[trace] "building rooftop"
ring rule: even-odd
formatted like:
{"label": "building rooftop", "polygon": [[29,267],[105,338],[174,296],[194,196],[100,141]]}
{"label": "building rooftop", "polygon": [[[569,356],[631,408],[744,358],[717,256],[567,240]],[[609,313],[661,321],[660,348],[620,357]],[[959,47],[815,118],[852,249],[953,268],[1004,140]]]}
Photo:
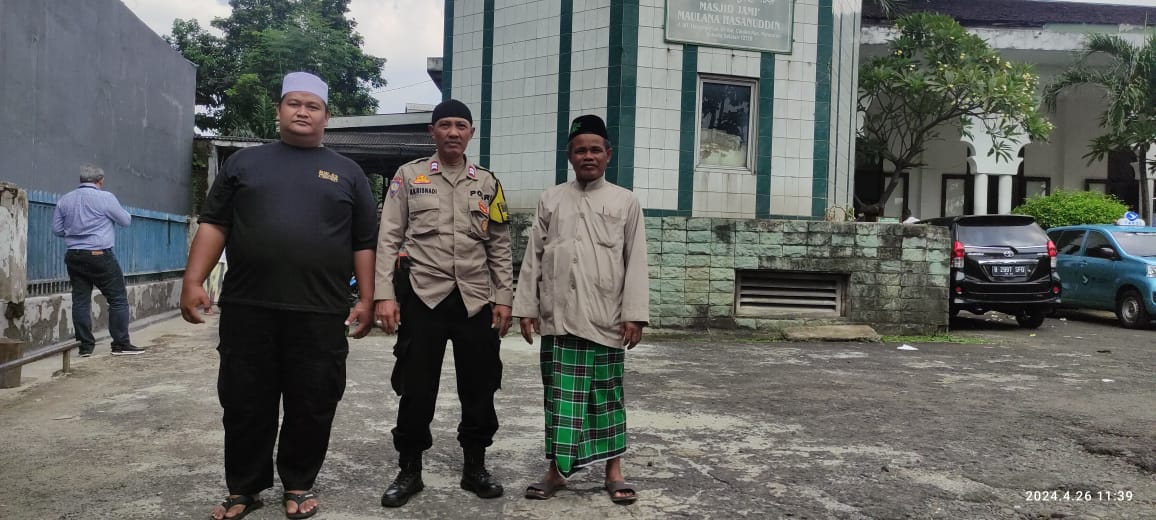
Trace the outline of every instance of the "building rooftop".
{"label": "building rooftop", "polygon": [[[414,158],[432,155],[437,147],[428,132],[349,132],[327,131],[324,136],[323,145],[341,154],[358,157]],[[274,141],[275,140],[247,137],[213,136],[197,136],[197,140],[208,141],[215,145],[230,148],[241,148]]]}
{"label": "building rooftop", "polygon": [[[910,0],[906,12],[921,11],[940,13],[953,17],[965,27],[997,27],[1030,28],[1058,24],[1079,24],[1112,26],[1129,25],[1135,26],[1156,25],[1156,6],[1137,6],[1030,0]],[[864,25],[891,25],[874,2],[865,2],[862,17]]]}

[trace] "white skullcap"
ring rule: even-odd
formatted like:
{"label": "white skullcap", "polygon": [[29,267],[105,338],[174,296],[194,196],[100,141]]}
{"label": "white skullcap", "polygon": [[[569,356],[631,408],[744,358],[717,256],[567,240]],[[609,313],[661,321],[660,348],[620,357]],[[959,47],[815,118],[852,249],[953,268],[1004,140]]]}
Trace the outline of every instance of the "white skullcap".
{"label": "white skullcap", "polygon": [[283,97],[288,93],[297,91],[310,93],[316,95],[322,99],[324,103],[328,104],[328,86],[322,79],[312,74],[305,72],[293,72],[286,75],[283,80],[281,97]]}

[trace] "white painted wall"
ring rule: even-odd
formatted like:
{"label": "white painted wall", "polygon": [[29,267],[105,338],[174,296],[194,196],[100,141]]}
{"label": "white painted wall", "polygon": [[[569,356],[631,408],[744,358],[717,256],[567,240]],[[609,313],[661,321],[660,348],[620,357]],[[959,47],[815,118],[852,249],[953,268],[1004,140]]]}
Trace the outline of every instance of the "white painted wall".
{"label": "white painted wall", "polygon": [[828,208],[836,206],[848,209],[853,208],[854,172],[856,129],[856,95],[858,83],[859,46],[855,36],[860,33],[861,0],[833,0],[834,23],[833,38],[835,45],[832,58],[832,85],[830,119],[832,127],[829,156]]}
{"label": "white painted wall", "polygon": [[[1023,165],[1026,176],[1050,178],[1052,190],[1083,190],[1085,179],[1107,179],[1107,162],[1097,161],[1089,165],[1084,155],[1088,152],[1090,140],[1101,133],[1098,122],[1105,106],[1103,96],[1095,88],[1083,87],[1061,95],[1056,112],[1049,115],[1055,127],[1048,142],[1027,143]],[[911,174],[912,210],[917,217],[927,218],[941,215],[941,174],[961,174],[967,172],[967,145],[960,141],[958,129],[944,128],[943,140],[930,143],[923,157],[926,165]],[[991,159],[977,157],[975,163],[980,173],[998,173],[984,164]],[[995,169],[1015,171],[1015,161],[999,163]],[[988,207],[989,213],[995,213],[995,207]],[[989,182],[997,182],[994,175],[989,178]],[[977,156],[984,152],[977,149]]]}
{"label": "white painted wall", "polygon": [[[451,85],[453,97],[466,104],[472,111],[476,124],[480,124],[481,108],[481,93],[483,54],[483,2],[454,2],[454,29]],[[477,160],[479,148],[477,139],[473,139],[467,149],[467,155],[471,161]]]}
{"label": "white painted wall", "polygon": [[[677,210],[679,171],[679,131],[681,127],[681,112],[683,48],[682,44],[668,44],[662,39],[665,15],[664,0],[641,0],[639,16],[640,26],[638,60],[639,64],[635,144],[634,192],[645,208]],[[695,208],[700,204],[695,200]]]}
{"label": "white painted wall", "polygon": [[560,8],[557,2],[546,0],[499,0],[495,2],[494,55],[492,91],[491,152],[490,166],[502,179],[509,207],[529,210],[536,207],[538,193],[554,184],[558,79],[556,74],[559,42],[558,20]]}
{"label": "white painted wall", "polygon": [[[1025,176],[1050,178],[1052,190],[1084,190],[1085,179],[1107,179],[1107,161],[1098,161],[1091,164],[1083,156],[1088,152],[1091,139],[1101,134],[1099,120],[1106,106],[1103,94],[1098,88],[1085,86],[1068,90],[1059,97],[1056,110],[1047,114],[1055,127],[1048,141],[1026,144],[1024,163]],[[972,29],[977,34],[998,48],[1006,58],[1035,63],[1042,90],[1075,60],[1072,51],[1080,49],[1083,34],[1067,26],[1053,31],[1032,29]],[[923,158],[924,165],[910,174],[910,205],[915,216],[922,218],[941,216],[942,174],[962,174],[967,172],[967,145],[959,141],[959,130],[950,126],[941,129],[943,139],[929,144]],[[876,55],[892,33],[890,29],[866,27],[861,30],[862,37],[861,54]],[[992,173],[1010,168],[1015,171],[1014,163],[987,164],[991,160],[979,156],[973,162],[981,173]],[[1129,28],[1086,28],[1117,31],[1125,40],[1142,43],[1144,35]],[[988,182],[997,183],[998,179],[992,174]],[[989,213],[997,212],[994,205],[988,208]],[[976,150],[977,155],[982,155],[985,150]],[[886,216],[897,216],[893,210]],[[897,191],[892,200],[902,195]]]}
{"label": "white painted wall", "polygon": [[818,21],[818,5],[816,0],[798,0],[795,5],[794,42],[793,53],[776,55],[774,114],[772,152],[770,214],[808,216],[811,212],[814,144],[814,122],[817,61]]}

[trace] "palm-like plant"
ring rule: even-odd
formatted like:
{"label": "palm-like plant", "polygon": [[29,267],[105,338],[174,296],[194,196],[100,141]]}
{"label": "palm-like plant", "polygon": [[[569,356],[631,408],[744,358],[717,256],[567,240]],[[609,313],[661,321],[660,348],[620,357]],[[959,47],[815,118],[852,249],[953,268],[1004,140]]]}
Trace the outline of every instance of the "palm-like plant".
{"label": "palm-like plant", "polygon": [[879,6],[880,9],[886,17],[891,18],[907,5],[907,0],[874,0],[874,3]]}
{"label": "palm-like plant", "polygon": [[[1106,133],[1092,140],[1089,153],[1084,156],[1091,161],[1102,160],[1111,151],[1128,149],[1136,153],[1139,163],[1140,213],[1147,222],[1152,223],[1151,196],[1148,183],[1150,165],[1146,164],[1146,157],[1150,148],[1156,144],[1156,35],[1150,36],[1143,45],[1137,46],[1116,35],[1094,34],[1087,37],[1079,60],[1046,89],[1044,98],[1049,108],[1054,109],[1060,93],[1069,88],[1085,84],[1099,86],[1105,93],[1108,105],[1101,118],[1101,125]],[[1110,58],[1110,62],[1102,67],[1088,64],[1088,57],[1102,53]]]}

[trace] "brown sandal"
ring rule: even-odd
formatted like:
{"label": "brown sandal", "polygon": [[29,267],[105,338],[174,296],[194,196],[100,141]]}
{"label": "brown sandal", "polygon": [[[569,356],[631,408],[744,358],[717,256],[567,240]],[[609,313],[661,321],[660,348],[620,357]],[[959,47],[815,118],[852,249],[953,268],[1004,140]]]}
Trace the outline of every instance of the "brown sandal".
{"label": "brown sandal", "polygon": [[548,481],[537,482],[530,485],[526,488],[525,494],[525,498],[535,500],[545,500],[554,496],[558,490],[565,488],[567,484],[555,484],[547,480]]}
{"label": "brown sandal", "polygon": [[[634,503],[637,499],[637,494],[632,484],[628,484],[624,481],[618,480],[616,481],[609,481],[605,483],[605,487],[613,503],[621,505],[629,505]],[[617,493],[629,493],[622,495],[617,495]]]}

